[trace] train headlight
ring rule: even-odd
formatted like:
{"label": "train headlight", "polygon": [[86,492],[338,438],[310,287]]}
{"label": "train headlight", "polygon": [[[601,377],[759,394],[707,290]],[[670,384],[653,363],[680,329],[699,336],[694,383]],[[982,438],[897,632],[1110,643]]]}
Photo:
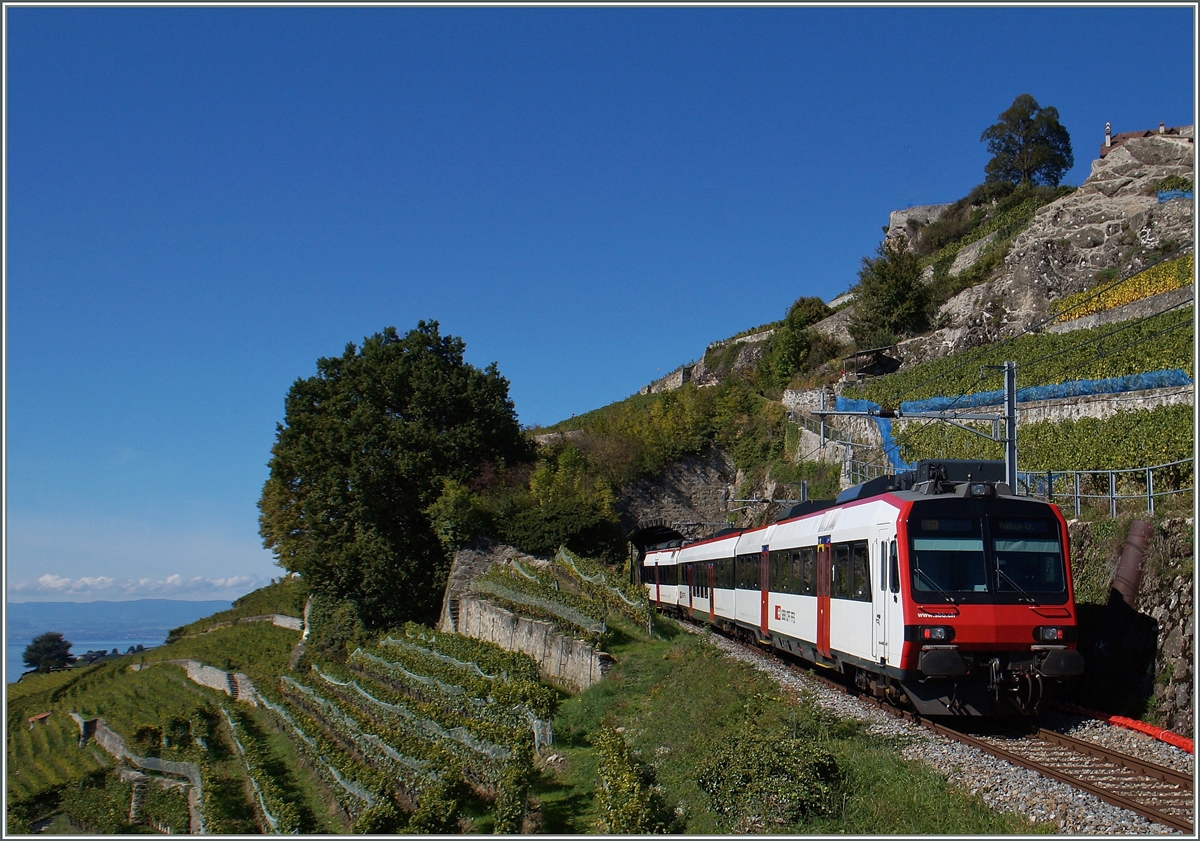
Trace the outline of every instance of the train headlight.
{"label": "train headlight", "polygon": [[920,629],[920,637],[922,641],[933,642],[947,642],[953,639],[954,635],[954,631],[953,627],[947,626],[922,626]]}
{"label": "train headlight", "polygon": [[1054,643],[1071,641],[1073,629],[1054,626],[1039,626],[1034,628],[1034,638],[1036,642],[1045,643]]}

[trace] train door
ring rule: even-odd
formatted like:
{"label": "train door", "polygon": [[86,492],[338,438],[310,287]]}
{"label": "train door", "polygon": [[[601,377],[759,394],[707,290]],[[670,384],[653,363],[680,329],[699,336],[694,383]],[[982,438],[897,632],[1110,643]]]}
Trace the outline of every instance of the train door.
{"label": "train door", "polygon": [[654,593],[654,598],[656,606],[661,608],[661,596],[660,569],[657,564],[653,567]]}
{"label": "train door", "polygon": [[688,595],[688,601],[689,617],[694,619],[694,612],[695,574],[695,564],[688,564],[686,567]]}
{"label": "train door", "polygon": [[768,546],[763,545],[760,557],[760,624],[761,638],[769,640],[769,629],[768,625],[769,617],[770,559]]}
{"label": "train door", "polygon": [[715,623],[715,562],[708,562],[707,567],[708,597],[709,617],[710,625]]}
{"label": "train door", "polygon": [[830,604],[832,557],[832,549],[829,536],[818,537],[816,560],[817,631],[817,652],[825,657],[830,657]]}
{"label": "train door", "polygon": [[879,524],[877,528],[877,536],[873,549],[875,586],[872,593],[872,601],[875,607],[872,638],[874,659],[881,665],[887,665],[889,657],[889,640],[888,636],[890,600],[889,596],[890,548],[892,544],[892,524]]}

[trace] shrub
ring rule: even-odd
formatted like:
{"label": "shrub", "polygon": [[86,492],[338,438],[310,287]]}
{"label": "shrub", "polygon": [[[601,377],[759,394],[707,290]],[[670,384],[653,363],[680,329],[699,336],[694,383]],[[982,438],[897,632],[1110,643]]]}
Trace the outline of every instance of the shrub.
{"label": "shrub", "polygon": [[146,723],[137,726],[133,732],[131,742],[133,749],[139,754],[145,756],[156,757],[160,755],[163,742],[163,736],[162,731],[158,726]]}
{"label": "shrub", "polygon": [[348,652],[355,647],[364,643],[367,638],[367,633],[353,604],[346,600],[338,600],[322,594],[315,594],[312,599],[309,617],[309,630],[308,645],[317,652],[340,662],[344,662]]}
{"label": "shrub", "polygon": [[875,259],[863,258],[857,287],[855,313],[848,327],[859,349],[887,346],[894,343],[894,337],[920,333],[928,326],[927,309],[928,290],[921,280],[921,264],[916,254],[908,249],[906,239],[886,240],[878,246]]}
{"label": "shrub", "polygon": [[631,753],[622,733],[610,727],[603,727],[591,738],[599,756],[600,785],[596,795],[601,799],[602,831],[608,834],[666,834],[678,831],[674,812],[666,804],[661,787],[657,785],[655,772],[652,767],[638,761]]}
{"label": "shrub", "polygon": [[405,817],[390,800],[384,800],[364,810],[354,821],[350,831],[357,834],[395,834],[405,826]]}
{"label": "shrub", "polygon": [[784,738],[751,730],[737,734],[736,738],[721,738],[710,744],[706,759],[696,771],[696,781],[727,828],[736,833],[782,831],[794,827],[807,816],[820,815],[828,811],[830,797],[840,777],[838,765],[830,753],[809,739]]}
{"label": "shrub", "polygon": [[1178,175],[1171,175],[1150,185],[1147,192],[1151,194],[1164,191],[1193,191],[1193,181],[1185,177]]}
{"label": "shrub", "polygon": [[530,478],[528,492],[508,495],[489,503],[485,498],[480,504],[490,507],[491,530],[502,540],[530,554],[550,554],[565,545],[582,554],[614,561],[624,557],[625,541],[614,506],[614,494],[608,482],[597,473],[586,456],[572,444],[557,448],[547,448]]}
{"label": "shrub", "polygon": [[494,832],[498,834],[515,834],[520,832],[527,809],[528,794],[534,774],[528,747],[522,751],[514,751],[513,759],[505,765],[501,773],[493,808]]}
{"label": "shrub", "polygon": [[418,807],[410,817],[407,832],[413,834],[455,834],[459,832],[459,816],[461,809],[460,802],[470,793],[457,769],[444,769],[438,780],[428,786],[422,793]]}

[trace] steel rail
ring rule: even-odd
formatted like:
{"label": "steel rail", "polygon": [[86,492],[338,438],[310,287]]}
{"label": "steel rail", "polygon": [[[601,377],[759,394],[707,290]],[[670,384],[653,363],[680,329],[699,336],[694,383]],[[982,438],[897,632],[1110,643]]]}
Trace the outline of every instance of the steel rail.
{"label": "steel rail", "polygon": [[[1131,799],[1112,790],[992,743],[935,722],[923,720],[924,725],[944,736],[976,748],[989,754],[1091,794],[1108,803],[1133,812],[1153,821],[1190,835],[1193,831],[1193,821],[1167,812],[1146,803]],[[1100,759],[1118,770],[1127,770],[1144,777],[1150,776],[1137,770],[1137,766],[1148,764],[1141,760],[1084,743],[1088,750],[1082,751],[1055,738],[1054,742],[1075,752]],[[1187,795],[1190,803],[1192,796],[1191,779],[1184,777],[1187,785],[1179,789]],[[1096,757],[1093,750],[1106,756]],[[1149,778],[1162,782],[1160,777]],[[1161,769],[1175,775],[1169,769]]]}
{"label": "steel rail", "polygon": [[1040,739],[1058,744],[1100,759],[1122,765],[1147,777],[1181,787],[1190,791],[1195,784],[1192,776],[1155,763],[1106,749],[1096,744],[1063,734],[1039,728],[1035,735]]}

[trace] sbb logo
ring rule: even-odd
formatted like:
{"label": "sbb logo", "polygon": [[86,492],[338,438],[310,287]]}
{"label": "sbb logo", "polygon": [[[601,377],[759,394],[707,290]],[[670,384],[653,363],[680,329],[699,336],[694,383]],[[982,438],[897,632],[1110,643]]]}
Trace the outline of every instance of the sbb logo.
{"label": "sbb logo", "polygon": [[793,611],[783,609],[778,605],[775,606],[774,615],[776,620],[795,623],[795,615]]}

